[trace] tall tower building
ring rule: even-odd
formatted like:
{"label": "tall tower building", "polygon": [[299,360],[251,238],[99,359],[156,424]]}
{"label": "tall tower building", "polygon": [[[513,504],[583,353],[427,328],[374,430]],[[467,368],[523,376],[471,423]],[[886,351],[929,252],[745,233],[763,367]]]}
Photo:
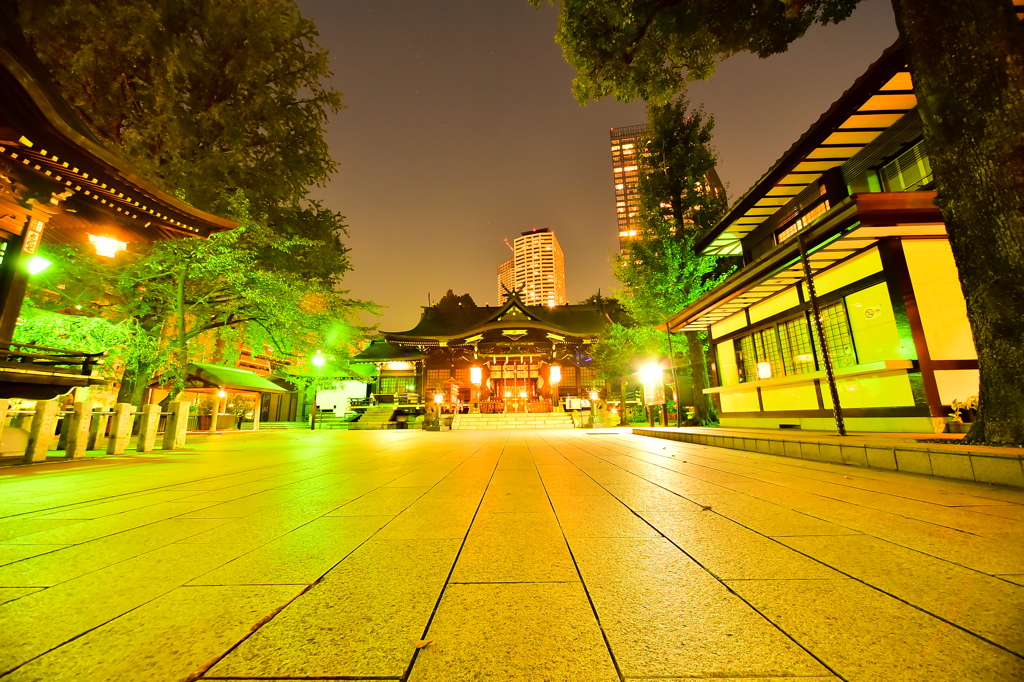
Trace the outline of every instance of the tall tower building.
{"label": "tall tower building", "polygon": [[611,128],[610,133],[617,218],[620,250],[633,238],[639,234],[639,199],[637,191],[637,185],[640,160],[640,152],[648,128],[647,124]]}
{"label": "tall tower building", "polygon": [[565,305],[566,297],[563,253],[553,232],[547,228],[540,228],[522,233],[512,244],[513,256],[498,266],[500,300],[506,300],[507,295],[502,285],[511,289],[518,289],[524,302],[528,305]]}

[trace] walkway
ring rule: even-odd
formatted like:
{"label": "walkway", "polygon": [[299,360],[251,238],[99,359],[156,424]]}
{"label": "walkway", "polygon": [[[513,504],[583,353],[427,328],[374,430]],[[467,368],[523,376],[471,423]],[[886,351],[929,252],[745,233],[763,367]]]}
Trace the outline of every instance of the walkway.
{"label": "walkway", "polygon": [[496,432],[340,432],[236,434],[190,440],[188,452],[117,457],[0,470],[0,634],[1,680],[75,681],[353,679],[440,681],[790,680],[984,681],[1024,679],[1024,490],[786,458],[614,433],[574,431]]}

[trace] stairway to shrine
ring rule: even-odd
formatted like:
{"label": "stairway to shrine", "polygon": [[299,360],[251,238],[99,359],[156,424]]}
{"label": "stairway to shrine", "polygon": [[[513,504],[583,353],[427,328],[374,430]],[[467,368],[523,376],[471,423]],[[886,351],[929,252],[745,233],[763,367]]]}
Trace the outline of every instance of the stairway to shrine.
{"label": "stairway to shrine", "polygon": [[368,408],[358,420],[349,423],[348,430],[383,430],[396,428],[397,424],[391,420],[394,410],[394,405],[387,404],[385,405],[379,405]]}
{"label": "stairway to shrine", "polygon": [[452,423],[452,430],[467,430],[471,429],[486,430],[529,429],[569,429],[574,428],[572,414],[564,412],[550,412],[548,413],[508,413],[486,414],[460,414],[455,416]]}

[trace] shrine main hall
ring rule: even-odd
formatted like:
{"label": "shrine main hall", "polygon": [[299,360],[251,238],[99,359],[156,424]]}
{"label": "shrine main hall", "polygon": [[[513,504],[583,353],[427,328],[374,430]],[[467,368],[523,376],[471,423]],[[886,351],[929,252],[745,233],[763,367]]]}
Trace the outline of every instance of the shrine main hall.
{"label": "shrine main hall", "polygon": [[612,310],[602,304],[543,306],[526,305],[515,291],[502,306],[426,306],[416,327],[404,332],[386,332],[355,357],[356,361],[377,363],[379,370],[377,393],[413,398],[442,395],[445,403],[479,404],[480,412],[546,412],[563,399],[588,396],[591,391],[604,392],[605,382],[596,371],[590,350],[602,332],[613,322]]}

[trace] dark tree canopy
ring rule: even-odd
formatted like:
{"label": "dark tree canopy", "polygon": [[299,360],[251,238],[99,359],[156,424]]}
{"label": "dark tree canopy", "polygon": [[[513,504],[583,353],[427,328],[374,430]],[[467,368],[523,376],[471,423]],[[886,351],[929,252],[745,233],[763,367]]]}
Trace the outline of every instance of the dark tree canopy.
{"label": "dark tree canopy", "polygon": [[434,307],[440,309],[456,309],[462,307],[476,307],[475,303],[470,294],[457,295],[450,289],[435,303]]}
{"label": "dark tree canopy", "polygon": [[223,215],[229,213],[236,190],[243,190],[254,214],[266,216],[265,224],[286,236],[312,239],[319,243],[294,259],[271,258],[271,265],[319,278],[336,277],[348,269],[347,250],[339,239],[344,230],[343,217],[315,203],[304,201],[311,186],[325,183],[335,167],[322,132],[328,116],[341,110],[341,94],[323,85],[330,73],[327,53],[317,45],[315,24],[302,17],[293,0],[253,0],[246,2],[195,0],[18,0],[23,32],[75,111],[104,143],[137,166],[146,178],[195,207]]}
{"label": "dark tree canopy", "polygon": [[[718,58],[745,51],[764,57],[783,52],[814,23],[835,23],[849,16],[859,0],[712,0],[706,3],[680,0],[551,0],[561,6],[557,38],[567,60],[578,72],[573,86],[576,97],[583,103],[609,95],[621,101],[643,99],[649,102],[663,103],[682,90],[686,82],[710,78]],[[536,7],[543,0],[530,0]]]}

